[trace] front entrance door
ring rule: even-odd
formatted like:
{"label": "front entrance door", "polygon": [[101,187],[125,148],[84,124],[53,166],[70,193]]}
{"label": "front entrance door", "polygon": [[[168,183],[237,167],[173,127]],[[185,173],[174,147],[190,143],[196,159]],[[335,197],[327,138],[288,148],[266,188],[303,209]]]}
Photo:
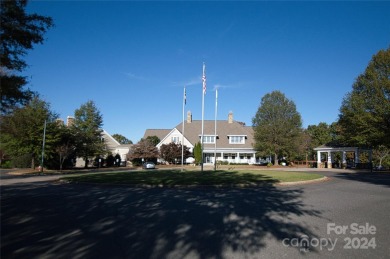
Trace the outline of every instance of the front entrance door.
{"label": "front entrance door", "polygon": [[208,153],[204,154],[205,156],[205,161],[203,162],[207,163],[211,163],[211,154],[206,154]]}

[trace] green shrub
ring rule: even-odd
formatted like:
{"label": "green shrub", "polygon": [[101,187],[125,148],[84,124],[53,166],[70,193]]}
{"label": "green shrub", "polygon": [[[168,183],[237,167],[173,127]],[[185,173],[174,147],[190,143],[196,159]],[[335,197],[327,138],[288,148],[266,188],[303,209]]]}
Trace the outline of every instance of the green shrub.
{"label": "green shrub", "polygon": [[1,166],[1,168],[12,168],[12,164],[11,161],[5,161]]}
{"label": "green shrub", "polygon": [[12,164],[11,162],[12,167],[17,168],[29,168],[31,167],[31,163],[32,159],[31,154],[26,154],[18,157],[14,157],[12,160]]}

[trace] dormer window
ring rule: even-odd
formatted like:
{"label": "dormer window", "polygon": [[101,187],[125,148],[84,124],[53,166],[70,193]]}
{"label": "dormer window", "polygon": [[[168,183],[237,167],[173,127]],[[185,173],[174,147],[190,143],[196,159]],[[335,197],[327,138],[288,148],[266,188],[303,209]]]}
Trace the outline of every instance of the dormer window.
{"label": "dormer window", "polygon": [[[215,142],[215,135],[204,135],[203,138],[203,143],[206,144],[214,144]],[[202,137],[200,136],[199,136],[200,138]]]}
{"label": "dormer window", "polygon": [[246,135],[228,135],[229,140],[229,144],[245,144]]}

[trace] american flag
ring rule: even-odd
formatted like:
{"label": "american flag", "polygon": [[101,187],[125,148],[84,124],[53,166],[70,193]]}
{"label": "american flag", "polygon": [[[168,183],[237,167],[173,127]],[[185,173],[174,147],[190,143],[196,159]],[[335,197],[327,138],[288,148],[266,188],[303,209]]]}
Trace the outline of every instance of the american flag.
{"label": "american flag", "polygon": [[203,64],[203,74],[202,78],[203,84],[203,94],[206,94],[206,81],[205,68],[205,64]]}
{"label": "american flag", "polygon": [[186,106],[186,88],[184,88],[184,103]]}

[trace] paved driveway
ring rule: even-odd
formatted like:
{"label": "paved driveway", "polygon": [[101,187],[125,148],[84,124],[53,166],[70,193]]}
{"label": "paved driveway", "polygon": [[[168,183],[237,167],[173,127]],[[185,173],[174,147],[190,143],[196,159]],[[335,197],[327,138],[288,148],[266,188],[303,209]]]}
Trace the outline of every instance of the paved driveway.
{"label": "paved driveway", "polygon": [[122,186],[104,186],[80,184],[61,184],[54,182],[41,181],[6,184],[1,186],[1,258],[261,258],[316,258],[320,257],[349,258],[387,258],[390,253],[390,226],[389,222],[390,204],[390,175],[340,174],[323,171],[325,175],[333,177],[331,181],[314,184],[284,187],[266,186],[259,188],[232,189],[228,188],[137,188]]}

